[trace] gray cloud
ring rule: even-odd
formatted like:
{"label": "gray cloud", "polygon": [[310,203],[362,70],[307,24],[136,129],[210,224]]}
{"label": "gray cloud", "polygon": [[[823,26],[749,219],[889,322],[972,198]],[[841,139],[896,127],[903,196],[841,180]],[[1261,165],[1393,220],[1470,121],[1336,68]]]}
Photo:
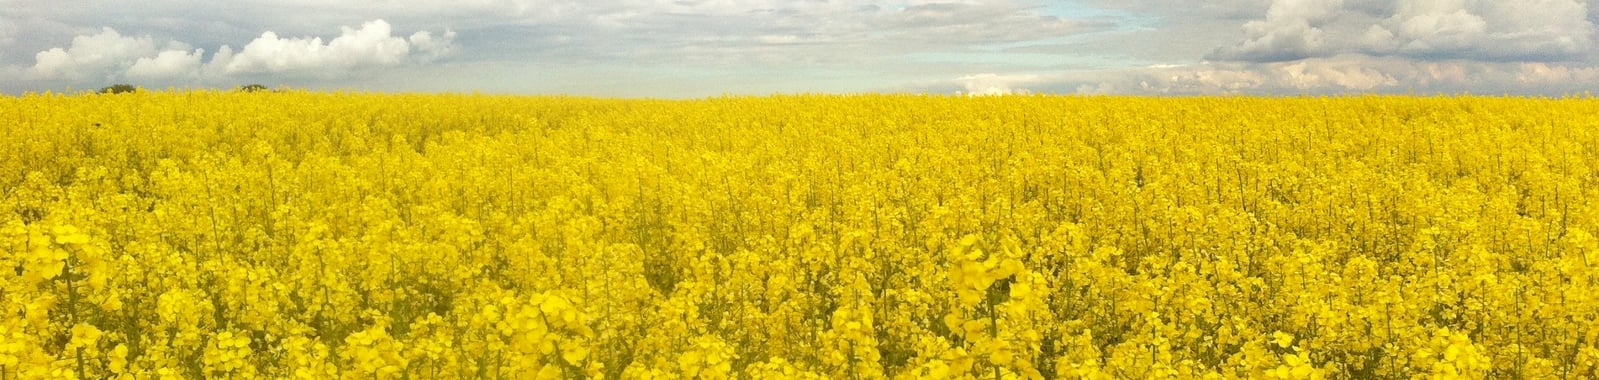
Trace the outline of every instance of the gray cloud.
{"label": "gray cloud", "polygon": [[556,33],[560,39],[535,38],[534,44],[558,50],[561,56],[539,58],[615,61],[629,60],[691,66],[720,67],[751,65],[784,65],[794,67],[830,67],[891,61],[904,54],[935,52],[963,52],[981,46],[1068,36],[1110,27],[1103,23],[1068,20],[1038,13],[1035,7],[1003,1],[932,3],[911,3],[899,8],[865,1],[836,2],[703,2],[633,7],[628,10],[594,16],[582,24],[558,23],[527,25],[522,30]]}
{"label": "gray cloud", "polygon": [[[517,28],[563,31],[574,42],[588,39],[599,52],[675,46],[724,47],[743,38],[759,42],[857,42],[880,47],[896,47],[908,42],[924,48],[946,48],[953,44],[1003,43],[1023,39],[1061,36],[1085,31],[1097,26],[1040,14],[1041,0],[870,1],[866,0],[814,1],[743,0],[739,1],[553,0],[491,0],[469,1],[420,0],[374,7],[369,2],[352,0],[308,1],[239,0],[222,6],[171,0],[151,0],[138,7],[108,7],[102,11],[70,4],[101,3],[105,0],[67,0],[67,4],[12,11],[81,28],[109,26],[119,30],[189,41],[200,46],[217,46],[255,37],[263,30],[272,30],[281,35],[320,35],[333,25],[351,25],[378,18],[424,30],[452,28],[468,34],[479,28],[494,29]],[[463,37],[462,53],[476,53],[477,45],[463,42],[494,36]],[[223,39],[204,40],[188,35],[196,27]],[[40,37],[68,38],[79,33],[63,36],[59,28]]]}
{"label": "gray cloud", "polygon": [[1386,54],[1390,52],[1413,57],[1453,57],[1498,60],[1550,61],[1578,58],[1591,53],[1594,47],[1594,25],[1585,16],[1587,4],[1577,0],[1544,0],[1540,1],[1507,2],[1487,1],[1471,3],[1442,1],[1429,3],[1417,1],[1401,2],[1396,13],[1381,24],[1372,26],[1373,32],[1380,36],[1394,36],[1390,40],[1368,47],[1373,54]]}
{"label": "gray cloud", "polygon": [[14,44],[17,31],[16,21],[10,19],[7,15],[0,13],[0,63],[7,56],[7,52],[6,48]]}
{"label": "gray cloud", "polygon": [[[1482,0],[1074,0],[1062,5],[1054,0],[842,0],[820,1],[764,0],[421,0],[382,4],[353,0],[244,0],[221,3],[150,0],[131,8],[106,0],[65,0],[44,5],[0,0],[0,91],[20,91],[74,86],[91,88],[122,79],[148,85],[230,86],[244,82],[385,89],[521,91],[660,96],[772,91],[1093,92],[1176,94],[1199,93],[1295,93],[1451,91],[1560,93],[1594,78],[1596,9],[1585,0],[1533,0],[1509,2]],[[478,78],[487,74],[531,79]]]}
{"label": "gray cloud", "polygon": [[1378,56],[1396,56],[1427,60],[1466,59],[1472,60],[1553,62],[1585,58],[1595,52],[1593,12],[1583,0],[1500,1],[1478,0],[1394,0],[1390,1],[1322,0],[1273,0],[1264,17],[1242,24],[1245,38],[1235,44],[1219,47],[1206,58],[1214,60],[1273,62],[1356,53]]}
{"label": "gray cloud", "polygon": [[1279,0],[1272,3],[1264,19],[1249,21],[1242,26],[1249,38],[1234,46],[1221,48],[1212,56],[1226,59],[1267,62],[1296,60],[1321,55],[1330,48],[1327,34],[1323,29],[1332,18],[1343,16],[1343,0]]}
{"label": "gray cloud", "polygon": [[[682,70],[755,67],[815,70],[847,70],[865,66],[895,73],[914,63],[916,54],[979,55],[991,46],[1066,37],[1116,27],[1102,20],[1074,20],[1044,13],[1042,0],[1009,0],[877,1],[691,0],[667,2],[646,0],[419,0],[374,7],[369,2],[352,0],[310,1],[245,0],[218,4],[173,0],[150,0],[137,7],[111,6],[109,0],[66,0],[56,3],[0,10],[0,17],[29,19],[28,27],[38,31],[28,43],[0,44],[0,65],[37,65],[32,54],[20,55],[14,50],[41,51],[64,47],[63,41],[96,33],[106,26],[124,35],[156,41],[182,41],[198,48],[145,50],[93,75],[26,78],[3,89],[50,87],[64,84],[97,85],[108,79],[165,79],[177,84],[197,77],[202,84],[218,82],[219,75],[250,76],[296,82],[296,75],[342,69],[395,67],[397,61],[422,62],[443,59],[458,64],[472,62],[590,65],[631,65]],[[376,19],[413,28],[387,35],[361,23]],[[340,25],[352,26],[341,35],[327,36],[330,28]],[[404,42],[410,51],[400,53],[398,42]]]}

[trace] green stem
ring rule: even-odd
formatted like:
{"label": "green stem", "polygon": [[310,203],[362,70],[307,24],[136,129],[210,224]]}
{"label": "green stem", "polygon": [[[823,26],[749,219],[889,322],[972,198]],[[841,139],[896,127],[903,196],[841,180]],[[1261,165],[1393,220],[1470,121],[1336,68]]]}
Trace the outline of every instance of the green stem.
{"label": "green stem", "polygon": [[[993,297],[985,297],[986,298],[988,316],[990,320],[989,330],[992,340],[998,342],[997,319],[997,312]],[[1000,380],[1001,376],[1001,372],[999,363],[993,363],[993,353],[990,353],[990,362],[993,366],[993,380]]]}

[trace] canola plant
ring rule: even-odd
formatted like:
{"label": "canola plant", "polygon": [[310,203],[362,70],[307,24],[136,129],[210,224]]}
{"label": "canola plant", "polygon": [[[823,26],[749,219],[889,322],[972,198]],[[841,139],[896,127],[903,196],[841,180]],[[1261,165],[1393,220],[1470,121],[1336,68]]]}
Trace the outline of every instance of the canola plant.
{"label": "canola plant", "polygon": [[900,95],[730,97],[681,101],[467,95],[185,91],[103,95],[32,94],[0,101],[0,379],[302,378],[307,379],[605,378],[1319,379],[1594,378],[1599,359],[1599,100],[1483,97],[1185,98],[1022,96],[978,98]]}

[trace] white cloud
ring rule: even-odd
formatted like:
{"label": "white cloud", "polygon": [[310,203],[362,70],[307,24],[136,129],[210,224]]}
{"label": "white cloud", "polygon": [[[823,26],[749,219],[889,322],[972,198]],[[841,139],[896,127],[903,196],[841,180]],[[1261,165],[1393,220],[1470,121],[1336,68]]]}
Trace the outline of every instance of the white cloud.
{"label": "white cloud", "polygon": [[[610,7],[605,0],[586,6],[586,14],[555,22],[515,21],[508,31],[525,33],[492,39],[497,45],[510,40],[530,46],[517,50],[495,49],[490,54],[517,55],[529,60],[572,62],[579,64],[622,61],[646,62],[650,64],[709,68],[804,67],[854,68],[895,60],[904,55],[959,53],[994,45],[1060,38],[1113,27],[1109,23],[1095,20],[1077,20],[1048,15],[1036,0],[921,1],[840,1],[720,0],[666,2],[634,0]],[[556,35],[572,36],[568,44],[544,43]]]}
{"label": "white cloud", "polygon": [[1400,4],[1400,11],[1392,17],[1388,23],[1391,27],[1376,26],[1380,28],[1395,30],[1400,50],[1420,53],[1443,53],[1468,49],[1486,37],[1487,33],[1487,22],[1480,16],[1474,14],[1465,8],[1465,1],[1459,0],[1406,1]]}
{"label": "white cloud", "polygon": [[[1587,18],[1587,4],[1579,0],[1485,1],[1448,0],[1414,0],[1400,2],[1394,15],[1373,28],[1392,30],[1392,41],[1374,48],[1391,47],[1400,55],[1459,57],[1500,60],[1532,60],[1563,59],[1590,52],[1593,47],[1594,26]],[[1376,53],[1389,53],[1376,48]]]}
{"label": "white cloud", "polygon": [[757,36],[758,41],[763,44],[776,45],[783,45],[799,43],[803,42],[803,38],[799,36],[791,34],[787,34],[775,35],[770,34],[766,35]]}
{"label": "white cloud", "polygon": [[233,62],[235,54],[231,46],[227,45],[222,45],[215,54],[213,54],[212,59],[201,67],[201,72],[204,77],[218,77],[226,75],[228,66]]}
{"label": "white cloud", "polygon": [[1374,57],[1357,54],[1347,54],[1338,56],[1269,63],[1217,62],[1178,66],[1162,65],[1130,69],[1082,72],[967,75],[925,86],[927,91],[964,94],[999,93],[1020,89],[1045,93],[1127,94],[1328,94],[1351,93],[1507,93],[1548,95],[1580,92],[1588,89],[1586,84],[1599,82],[1599,67],[1577,64],[1535,62],[1519,63],[1460,60],[1421,61],[1402,57]]}
{"label": "white cloud", "polygon": [[137,37],[126,37],[109,27],[104,27],[98,34],[75,37],[67,48],[54,48],[35,54],[36,63],[31,69],[36,75],[46,78],[84,78],[124,68],[138,58],[153,55],[156,51],[155,45],[149,36]]}
{"label": "white cloud", "polygon": [[959,77],[954,80],[962,89],[957,93],[970,96],[982,96],[1020,94],[1026,94],[1031,92],[1025,86],[1030,83],[1034,83],[1044,79],[1042,76],[1033,74],[1015,74],[1003,75],[992,73],[984,73]]}
{"label": "white cloud", "polygon": [[455,32],[447,30],[441,34],[421,30],[405,38],[395,36],[390,25],[382,19],[364,23],[359,29],[344,27],[341,35],[325,43],[318,37],[282,38],[269,30],[237,51],[224,44],[206,61],[206,51],[175,40],[158,49],[155,39],[150,36],[125,36],[108,26],[95,34],[75,36],[69,46],[52,48],[36,53],[34,64],[26,70],[30,80],[74,82],[96,85],[101,81],[133,79],[170,84],[196,84],[200,82],[224,82],[234,75],[323,72],[430,62],[450,54],[454,48]]}
{"label": "white cloud", "polygon": [[1250,21],[1244,24],[1243,28],[1249,37],[1236,45],[1218,50],[1217,55],[1233,59],[1256,61],[1279,61],[1300,59],[1321,54],[1328,48],[1322,25],[1339,14],[1343,7],[1343,0],[1276,0],[1271,4],[1264,19]]}
{"label": "white cloud", "polygon": [[195,49],[191,51],[181,50],[170,50],[162,51],[154,57],[139,58],[127,71],[127,77],[141,79],[166,79],[196,75],[201,66],[204,49]]}
{"label": "white cloud", "polygon": [[344,27],[342,35],[326,43],[319,37],[280,38],[276,33],[268,31],[246,45],[232,59],[226,67],[229,73],[274,73],[334,69],[339,70],[362,66],[386,66],[403,63],[410,52],[410,44],[403,38],[393,36],[390,25],[382,19],[364,23],[360,29]]}
{"label": "white cloud", "polygon": [[1330,88],[1365,92],[1396,85],[1400,82],[1391,75],[1380,70],[1357,62],[1341,61],[1300,61],[1279,65],[1273,68],[1282,75],[1283,85],[1302,90],[1309,90],[1323,88]]}
{"label": "white cloud", "polygon": [[1534,0],[1512,1],[1482,0],[1273,0],[1265,18],[1246,22],[1243,27],[1247,38],[1237,43],[1219,48],[1208,57],[1219,60],[1265,62],[1282,61],[1356,53],[1378,56],[1398,56],[1428,60],[1457,59],[1500,61],[1546,61],[1569,60],[1594,53],[1595,26],[1590,18],[1589,4],[1584,0]]}
{"label": "white cloud", "polygon": [[1537,62],[1520,64],[1517,80],[1524,84],[1534,86],[1541,86],[1576,83],[1592,83],[1599,82],[1599,67],[1574,67]]}
{"label": "white cloud", "polygon": [[[485,77],[479,72],[424,64],[444,59],[516,71],[583,71],[607,79],[626,70],[669,89],[650,94],[670,96],[676,91],[859,91],[933,86],[943,93],[1090,92],[1133,93],[1257,93],[1394,92],[1444,90],[1556,92],[1593,81],[1599,49],[1594,37],[1598,0],[1080,0],[840,0],[818,1],[764,0],[418,0],[381,8],[356,0],[240,0],[225,6],[205,6],[178,0],[153,0],[115,15],[50,2],[0,8],[0,51],[0,89],[11,91],[97,86],[125,78],[154,87],[173,84],[225,86],[254,82],[398,89],[459,89],[486,86],[508,91],[570,91],[603,94],[594,83],[557,88]],[[378,80],[404,72],[434,73],[425,81]],[[115,24],[122,34],[79,28]],[[193,47],[169,44],[167,38],[197,43]]]}
{"label": "white cloud", "polygon": [[[141,78],[197,79],[207,85],[234,85],[234,79],[291,83],[330,83],[331,77],[376,78],[360,74],[441,60],[530,66],[627,66],[669,73],[733,70],[740,72],[813,70],[860,77],[877,76],[853,88],[950,73],[921,61],[933,55],[945,66],[981,63],[1002,66],[994,56],[962,61],[966,58],[990,53],[1000,45],[1059,39],[1117,27],[1107,18],[1075,19],[1042,0],[696,0],[674,1],[638,0],[417,0],[377,8],[359,0],[284,1],[238,0],[219,7],[176,0],[151,0],[134,9],[119,10],[116,17],[56,3],[41,3],[20,12],[64,26],[115,24],[120,31],[156,35],[156,48],[167,38],[187,41],[204,50],[197,69],[192,63],[192,49],[168,54],[159,66],[161,48],[132,58],[92,79],[41,79],[22,85],[0,83],[0,89],[38,89],[101,83],[110,77],[133,77],[129,71],[141,57],[150,59],[137,70]],[[73,36],[55,30],[31,35],[36,42],[22,49],[29,55],[11,60],[27,66],[32,54]],[[750,82],[771,82],[771,75],[728,84],[753,88]],[[918,65],[913,71],[890,68],[888,65]],[[176,72],[178,67],[193,69],[195,75]],[[385,20],[381,27],[362,20]],[[327,28],[333,25],[349,25],[345,30]],[[983,68],[1003,73],[1006,67]]]}

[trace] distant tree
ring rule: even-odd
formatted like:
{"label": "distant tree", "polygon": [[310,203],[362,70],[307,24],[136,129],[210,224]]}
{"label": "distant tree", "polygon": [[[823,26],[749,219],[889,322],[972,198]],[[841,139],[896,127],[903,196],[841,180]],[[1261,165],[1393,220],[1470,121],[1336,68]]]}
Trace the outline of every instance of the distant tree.
{"label": "distant tree", "polygon": [[246,92],[256,92],[265,91],[269,90],[269,87],[259,84],[249,84],[237,88],[241,91]]}
{"label": "distant tree", "polygon": [[102,88],[98,93],[109,94],[116,94],[137,92],[138,88],[136,86],[129,84],[116,84]]}

